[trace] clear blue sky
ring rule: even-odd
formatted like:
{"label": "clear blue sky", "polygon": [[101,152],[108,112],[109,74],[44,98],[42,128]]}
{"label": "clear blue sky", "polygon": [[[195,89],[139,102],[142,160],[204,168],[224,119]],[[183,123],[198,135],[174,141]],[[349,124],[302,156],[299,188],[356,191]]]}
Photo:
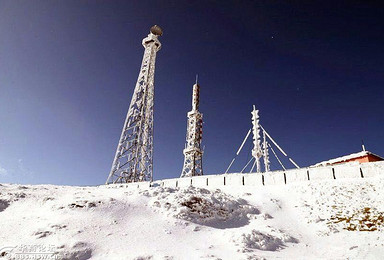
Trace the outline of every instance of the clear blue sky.
{"label": "clear blue sky", "polygon": [[[138,74],[143,52],[141,41],[148,33],[150,27],[156,23],[163,28],[164,34],[160,39],[164,48],[158,53],[155,77],[155,128],[154,179],[178,177],[182,168],[186,126],[186,113],[190,110],[192,86],[198,72],[201,89],[201,111],[204,115],[204,170],[206,174],[223,173],[250,126],[250,112],[254,103],[260,111],[262,124],[294,160],[303,167],[324,160],[360,151],[363,138],[368,150],[384,156],[384,65],[383,6],[351,1],[347,4],[324,1],[290,4],[285,1],[219,1],[32,1],[0,0],[0,182],[93,185],[104,183],[108,174]],[[240,170],[249,157],[250,143],[248,143],[232,170]]]}

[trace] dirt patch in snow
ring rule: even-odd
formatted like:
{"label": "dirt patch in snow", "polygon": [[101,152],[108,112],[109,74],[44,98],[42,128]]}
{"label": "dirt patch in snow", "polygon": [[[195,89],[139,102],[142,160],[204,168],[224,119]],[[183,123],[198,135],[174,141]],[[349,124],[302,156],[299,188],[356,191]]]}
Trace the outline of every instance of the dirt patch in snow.
{"label": "dirt patch in snow", "polygon": [[339,223],[344,225],[343,229],[350,231],[373,231],[382,230],[383,225],[384,221],[384,213],[379,211],[374,208],[366,207],[360,210],[356,210],[352,213],[341,211],[337,212],[334,216],[332,216],[327,224],[333,226]]}
{"label": "dirt patch in snow", "polygon": [[154,196],[151,202],[153,208],[167,213],[172,215],[176,218],[203,225],[205,225],[217,228],[231,228],[243,226],[249,223],[249,219],[261,213],[256,207],[250,205],[243,199],[238,199],[219,190],[212,191],[205,189],[192,187],[176,189],[157,187],[156,189],[143,192],[148,196]]}
{"label": "dirt patch in snow", "polygon": [[339,182],[335,182],[330,185],[326,182],[321,182],[311,183],[307,186],[291,186],[291,192],[303,193],[308,194],[304,197],[299,195],[298,205],[296,205],[300,210],[306,221],[315,225],[319,236],[328,236],[334,233],[338,233],[342,230],[355,231],[375,231],[382,232],[384,223],[384,210],[382,202],[384,199],[384,194],[376,190],[384,184],[384,179],[379,178],[374,182],[367,180],[362,180],[358,182],[347,181]]}

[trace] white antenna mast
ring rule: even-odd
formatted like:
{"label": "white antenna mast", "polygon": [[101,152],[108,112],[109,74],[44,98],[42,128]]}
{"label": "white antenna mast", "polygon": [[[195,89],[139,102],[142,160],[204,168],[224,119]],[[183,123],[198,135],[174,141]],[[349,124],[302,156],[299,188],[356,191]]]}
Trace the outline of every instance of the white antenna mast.
{"label": "white antenna mast", "polygon": [[265,172],[269,172],[270,170],[270,163],[269,158],[268,143],[266,138],[266,134],[264,130],[263,131],[263,154],[264,162]]}
{"label": "white antenna mast", "polygon": [[[248,138],[251,132],[253,133],[253,143],[252,156],[251,158],[242,169],[239,173],[243,173],[253,160],[255,160],[252,165],[250,173],[252,173],[256,165],[256,172],[261,172],[260,158],[263,157],[263,161],[265,173],[270,171],[269,147],[283,169],[286,170],[284,166],[274,150],[267,139],[268,137],[271,141],[278,149],[296,168],[300,168],[285,152],[259,123],[259,110],[256,110],[255,106],[253,106],[252,117],[252,128],[248,132],[236,153],[235,157],[233,158],[225,172],[227,173],[242,149]],[[260,129],[263,131],[262,142],[261,141]]]}
{"label": "white antenna mast", "polygon": [[[253,106],[253,111],[251,112],[252,118],[252,122],[253,126],[252,130],[253,136],[253,143],[252,156],[255,158],[256,172],[261,172],[260,162],[260,158],[261,158],[263,154],[262,152],[260,140],[260,128],[258,110],[255,109],[255,106]],[[251,173],[253,169],[253,167],[252,166]]]}
{"label": "white antenna mast", "polygon": [[192,101],[192,110],[187,113],[188,120],[187,127],[186,143],[185,148],[183,151],[184,155],[184,162],[182,172],[180,177],[186,177],[199,176],[203,175],[202,159],[203,153],[201,149],[202,135],[202,126],[203,122],[202,119],[203,115],[199,110],[199,105],[200,87],[198,84],[198,75],[196,75],[196,82],[193,86]]}

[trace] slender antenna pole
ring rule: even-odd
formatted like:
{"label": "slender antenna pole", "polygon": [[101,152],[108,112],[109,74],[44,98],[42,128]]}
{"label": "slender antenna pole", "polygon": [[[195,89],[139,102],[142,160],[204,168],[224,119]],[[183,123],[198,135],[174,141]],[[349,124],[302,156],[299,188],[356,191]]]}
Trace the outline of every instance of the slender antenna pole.
{"label": "slender antenna pole", "polygon": [[271,149],[275,157],[276,158],[283,169],[283,170],[287,170],[286,169],[278,157],[271,145],[268,143],[268,145]]}
{"label": "slender antenna pole", "polygon": [[265,172],[269,172],[270,170],[270,164],[269,157],[267,137],[266,136],[265,131],[263,131],[263,154],[264,164]]}

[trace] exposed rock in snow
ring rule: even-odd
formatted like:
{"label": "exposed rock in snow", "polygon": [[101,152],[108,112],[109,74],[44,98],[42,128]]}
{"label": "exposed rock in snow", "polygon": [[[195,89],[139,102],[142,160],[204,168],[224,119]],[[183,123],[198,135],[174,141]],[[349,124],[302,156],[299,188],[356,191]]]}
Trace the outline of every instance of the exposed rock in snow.
{"label": "exposed rock in snow", "polygon": [[0,200],[0,212],[6,209],[9,205],[9,201],[7,200],[2,200],[4,199]]}
{"label": "exposed rock in snow", "polygon": [[61,253],[60,251],[55,254],[61,258],[59,259],[68,260],[86,260],[91,258],[92,256],[92,250],[88,243],[82,242],[78,242],[73,245],[69,247],[65,245],[61,247]]}
{"label": "exposed rock in snow", "polygon": [[[205,189],[192,187],[179,189],[175,193],[176,189],[158,187],[153,190],[151,195],[156,197],[151,200],[153,207],[160,208],[160,211],[168,213],[176,218],[193,222],[199,224],[219,228],[232,228],[246,225],[249,223],[249,219],[261,212],[255,207],[250,205],[243,199],[236,199],[228,194],[224,193],[219,189],[212,191]],[[144,194],[148,194],[147,190]]]}

